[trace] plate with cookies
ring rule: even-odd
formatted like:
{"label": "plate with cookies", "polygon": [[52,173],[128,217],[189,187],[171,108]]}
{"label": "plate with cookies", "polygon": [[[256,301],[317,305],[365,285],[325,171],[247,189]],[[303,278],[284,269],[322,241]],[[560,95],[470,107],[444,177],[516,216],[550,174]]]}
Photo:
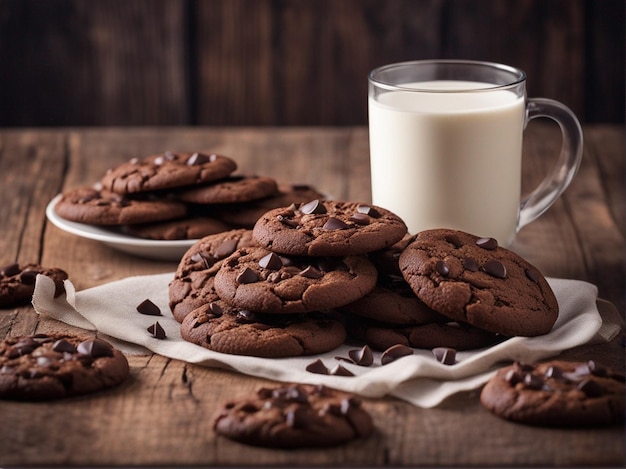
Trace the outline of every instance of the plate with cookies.
{"label": "plate with cookies", "polygon": [[131,255],[161,260],[178,261],[195,242],[204,237],[237,228],[251,228],[262,214],[274,208],[324,197],[315,188],[304,184],[280,184],[272,178],[258,175],[235,173],[238,167],[232,158],[212,153],[167,151],[141,159],[134,158],[109,169],[94,185],[67,189],[50,201],[46,210],[46,216],[53,224],[64,231],[81,237],[98,241]]}

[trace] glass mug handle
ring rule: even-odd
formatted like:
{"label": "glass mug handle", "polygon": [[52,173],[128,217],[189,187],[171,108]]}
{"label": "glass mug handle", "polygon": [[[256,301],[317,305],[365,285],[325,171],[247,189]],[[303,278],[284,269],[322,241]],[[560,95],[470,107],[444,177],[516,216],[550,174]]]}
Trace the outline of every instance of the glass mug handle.
{"label": "glass mug handle", "polygon": [[558,161],[552,170],[537,187],[525,198],[521,202],[516,231],[538,218],[553,204],[569,185],[574,177],[581,163],[583,146],[583,135],[581,126],[575,115],[568,107],[557,101],[544,98],[528,98],[526,108],[526,125],[530,120],[540,117],[550,118],[558,124],[562,133],[562,144]]}

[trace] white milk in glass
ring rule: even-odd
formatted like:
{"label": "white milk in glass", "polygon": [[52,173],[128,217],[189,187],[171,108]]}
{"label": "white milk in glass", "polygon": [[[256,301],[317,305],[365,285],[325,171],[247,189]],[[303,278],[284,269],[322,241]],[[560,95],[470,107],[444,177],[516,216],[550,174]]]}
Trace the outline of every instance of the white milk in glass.
{"label": "white milk in glass", "polygon": [[[503,90],[447,92],[388,91],[369,98],[370,149],[373,204],[392,210],[403,218],[412,234],[427,229],[444,227],[462,230],[481,236],[495,237],[501,245],[509,245],[515,233],[521,193],[521,153],[525,111],[524,99],[511,91]],[[406,87],[434,90],[451,90],[484,88],[494,85],[460,81],[434,81],[402,85]]]}

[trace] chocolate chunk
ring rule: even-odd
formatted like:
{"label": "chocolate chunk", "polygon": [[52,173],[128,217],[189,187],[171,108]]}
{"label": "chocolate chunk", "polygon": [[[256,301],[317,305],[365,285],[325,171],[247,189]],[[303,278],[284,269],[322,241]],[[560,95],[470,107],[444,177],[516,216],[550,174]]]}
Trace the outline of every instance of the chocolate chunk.
{"label": "chocolate chunk", "polygon": [[162,316],[160,308],[149,299],[146,299],[137,306],[137,311],[141,314],[155,316]]}
{"label": "chocolate chunk", "polygon": [[543,389],[544,381],[541,377],[531,373],[529,373],[524,376],[523,382],[525,387],[536,390]]}
{"label": "chocolate chunk", "polygon": [[102,340],[98,339],[90,339],[80,343],[77,347],[78,353],[89,356],[94,358],[105,357],[113,357],[113,350],[112,346],[108,343]]}
{"label": "chocolate chunk", "polygon": [[257,316],[254,312],[247,310],[241,310],[237,312],[236,321],[239,323],[243,324],[248,323],[252,323],[258,321]]}
{"label": "chocolate chunk", "polygon": [[580,390],[588,397],[599,397],[603,395],[604,391],[601,385],[597,382],[591,379],[587,379],[580,382],[577,387]]}
{"label": "chocolate chunk", "polygon": [[257,282],[259,279],[259,277],[256,272],[255,272],[251,269],[247,267],[246,267],[243,272],[242,272],[238,275],[237,276],[236,281],[240,284],[247,284]]}
{"label": "chocolate chunk", "polygon": [[52,350],[56,352],[65,353],[69,353],[73,354],[78,352],[75,346],[68,341],[64,339],[58,339],[53,345]]}
{"label": "chocolate chunk", "polygon": [[373,218],[380,218],[381,216],[380,212],[374,208],[370,206],[364,205],[359,205],[357,208],[357,212],[363,214],[367,215]]}
{"label": "chocolate chunk", "polygon": [[371,350],[369,346],[365,345],[360,349],[350,350],[348,353],[349,356],[354,363],[360,366],[371,366],[373,363],[373,355]]}
{"label": "chocolate chunk", "polygon": [[456,363],[456,350],[452,348],[446,347],[437,347],[433,349],[432,348],[432,352],[437,361],[445,365],[452,365]]}
{"label": "chocolate chunk", "polygon": [[147,328],[147,331],[152,334],[153,337],[157,339],[162,340],[166,338],[166,334],[165,331],[159,323],[157,320],[155,323]]}
{"label": "chocolate chunk", "polygon": [[323,277],[324,273],[321,271],[312,266],[307,266],[305,269],[300,272],[300,275],[307,278],[314,279],[318,279]]}
{"label": "chocolate chunk", "polygon": [[25,285],[34,285],[36,280],[36,278],[39,272],[38,272],[34,270],[26,270],[20,273],[20,282],[24,284]]}
{"label": "chocolate chunk", "polygon": [[322,214],[327,213],[326,207],[324,205],[320,200],[317,199],[300,206],[299,210],[304,214]]}
{"label": "chocolate chunk", "polygon": [[305,369],[309,372],[317,374],[327,375],[329,374],[329,370],[324,364],[321,359],[317,359],[308,365]]}
{"label": "chocolate chunk", "polygon": [[339,219],[334,217],[329,217],[325,224],[321,227],[325,230],[331,231],[347,229],[349,228],[349,225],[348,225]]}
{"label": "chocolate chunk", "polygon": [[439,274],[443,276],[447,276],[449,273],[449,269],[445,262],[441,260],[438,260],[435,264],[435,269]]}
{"label": "chocolate chunk", "polygon": [[279,270],[283,265],[281,258],[276,253],[270,253],[265,256],[259,260],[260,267],[265,268],[271,270]]}
{"label": "chocolate chunk", "polygon": [[381,356],[381,364],[384,365],[388,364],[402,357],[410,355],[414,353],[413,349],[407,346],[401,344],[397,344],[392,346],[385,350]]}
{"label": "chocolate chunk", "polygon": [[284,215],[277,215],[277,219],[283,224],[291,228],[297,228],[299,224],[295,219],[288,217]]}
{"label": "chocolate chunk", "polygon": [[330,370],[329,374],[335,376],[343,376],[350,377],[355,375],[350,371],[338,363],[334,368]]}
{"label": "chocolate chunk", "polygon": [[211,162],[213,160],[209,156],[199,153],[196,152],[191,155],[187,161],[187,165],[189,166],[193,166],[200,165]]}
{"label": "chocolate chunk", "polygon": [[485,237],[487,238],[481,238],[476,241],[476,245],[485,249],[490,250],[495,250],[498,246],[497,240],[493,238]]}
{"label": "chocolate chunk", "polygon": [[534,270],[526,269],[525,273],[527,278],[533,282],[537,284],[539,283],[539,278],[538,274]]}
{"label": "chocolate chunk", "polygon": [[479,270],[479,266],[476,260],[470,257],[466,257],[468,258],[464,258],[462,264],[464,268],[465,269],[472,272],[475,272]]}
{"label": "chocolate chunk", "polygon": [[237,248],[238,243],[238,239],[228,239],[223,242],[215,251],[214,256],[219,259],[224,258],[234,253]]}
{"label": "chocolate chunk", "polygon": [[506,267],[500,261],[496,260],[491,260],[486,262],[483,266],[483,271],[492,276],[497,278],[506,279],[507,275]]}
{"label": "chocolate chunk", "polygon": [[15,263],[11,264],[6,265],[0,269],[0,274],[5,276],[8,277],[16,275],[21,271],[19,264]]}
{"label": "chocolate chunk", "polygon": [[370,218],[368,215],[361,213],[353,213],[355,214],[351,215],[350,220],[351,221],[358,225],[362,225],[364,226],[369,224],[370,222]]}

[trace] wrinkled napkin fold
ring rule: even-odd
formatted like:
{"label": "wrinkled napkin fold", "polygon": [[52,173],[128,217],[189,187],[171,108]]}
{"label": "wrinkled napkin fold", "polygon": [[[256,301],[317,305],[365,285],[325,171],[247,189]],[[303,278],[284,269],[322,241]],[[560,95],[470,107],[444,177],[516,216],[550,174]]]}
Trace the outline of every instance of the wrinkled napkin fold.
{"label": "wrinkled napkin fold", "polygon": [[[168,285],[174,273],[130,277],[77,292],[69,280],[65,281],[66,295],[54,298],[54,281],[40,274],[37,278],[32,303],[37,313],[49,316],[70,325],[97,332],[114,341],[115,345],[128,355],[153,352],[170,358],[204,366],[225,368],[249,375],[287,382],[322,384],[369,397],[392,395],[421,407],[434,407],[452,394],[477,388],[486,382],[499,366],[514,360],[530,362],[556,355],[562,351],[585,343],[610,341],[621,331],[621,319],[616,309],[609,303],[597,299],[597,289],[594,285],[581,281],[558,279],[548,279],[559,302],[560,314],[552,331],[547,335],[531,338],[515,337],[487,348],[458,353],[456,365],[443,365],[434,359],[430,350],[416,350],[414,355],[405,357],[384,366],[380,366],[380,353],[375,353],[375,363],[370,367],[363,367],[342,361],[342,365],[354,373],[353,377],[319,375],[306,371],[306,366],[319,357],[329,369],[338,364],[337,357],[346,357],[355,346],[343,345],[329,353],[305,357],[270,359],[225,354],[211,351],[182,340],[180,333],[180,325],[173,317],[168,306]],[[148,316],[138,313],[136,307],[145,299],[149,299],[161,308],[162,316]],[[146,329],[156,321],[163,327],[167,336],[165,340],[156,339]]]}

